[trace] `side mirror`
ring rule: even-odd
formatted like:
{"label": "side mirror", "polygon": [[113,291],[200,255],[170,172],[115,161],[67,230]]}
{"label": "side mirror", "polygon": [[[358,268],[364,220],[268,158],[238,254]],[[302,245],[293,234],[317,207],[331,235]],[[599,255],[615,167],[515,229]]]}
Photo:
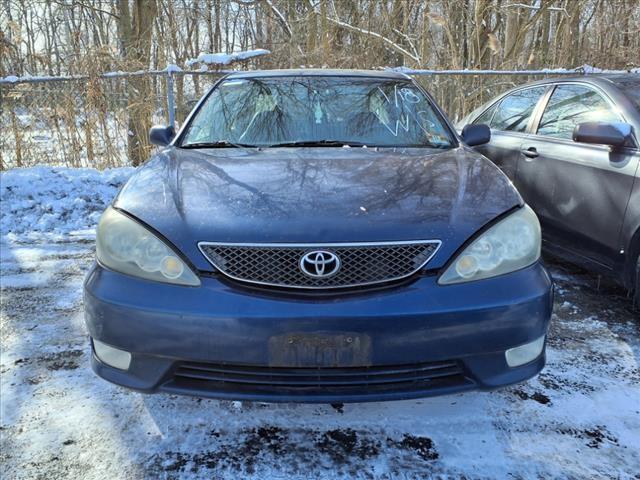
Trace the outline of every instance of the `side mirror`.
{"label": "side mirror", "polygon": [[491,138],[491,133],[490,129],[487,125],[483,124],[468,124],[462,129],[461,136],[465,143],[469,146],[475,146],[485,144],[489,142]]}
{"label": "side mirror", "polygon": [[151,144],[161,146],[165,146],[169,144],[173,139],[175,135],[175,131],[173,127],[169,126],[154,126],[150,129],[149,136],[149,140]]}
{"label": "side mirror", "polygon": [[631,125],[623,123],[585,122],[576,125],[573,134],[573,141],[591,144],[607,145],[613,147],[623,147],[631,136],[632,130]]}

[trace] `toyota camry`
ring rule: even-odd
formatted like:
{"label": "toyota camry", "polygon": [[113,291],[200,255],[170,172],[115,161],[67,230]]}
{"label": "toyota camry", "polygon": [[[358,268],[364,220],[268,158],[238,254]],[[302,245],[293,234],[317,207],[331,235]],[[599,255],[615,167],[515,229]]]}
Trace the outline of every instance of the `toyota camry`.
{"label": "toyota camry", "polygon": [[412,398],[471,390],[488,390],[527,380],[544,367],[546,338],[552,307],[552,282],[540,259],[540,225],[507,177],[492,163],[469,147],[489,142],[490,132],[485,125],[469,125],[459,136],[428,93],[408,76],[391,72],[309,70],[236,72],[219,80],[200,101],[177,133],[170,127],[153,127],[149,140],[161,147],[127,182],[101,218],[96,235],[96,261],[85,282],[85,316],[93,352],[92,367],[98,375],[111,382],[144,392],[165,392],[241,400],[316,402],[353,402]]}

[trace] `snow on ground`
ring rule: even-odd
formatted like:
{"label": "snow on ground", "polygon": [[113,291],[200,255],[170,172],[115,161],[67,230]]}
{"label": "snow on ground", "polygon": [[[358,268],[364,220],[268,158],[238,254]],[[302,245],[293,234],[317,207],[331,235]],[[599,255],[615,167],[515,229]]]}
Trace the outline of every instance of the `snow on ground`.
{"label": "snow on ground", "polygon": [[45,166],[21,169],[16,168],[2,173],[0,184],[0,200],[2,204],[0,211],[0,236],[5,239],[40,238],[44,235],[51,239],[53,233],[60,239],[71,237],[91,235],[100,216],[120,187],[133,171],[133,168],[121,168],[106,170],[102,172],[92,169],[79,169]]}
{"label": "snow on ground", "polygon": [[555,261],[550,266],[557,283],[555,311],[549,339],[548,364],[542,374],[526,383],[490,393],[469,393],[420,400],[336,406],[226,402],[168,395],[144,395],[116,387],[98,378],[90,371],[87,335],[83,322],[81,290],[83,277],[93,261],[92,231],[99,213],[131,171],[126,169],[103,172],[49,168],[12,170],[1,174],[2,232],[0,251],[2,308],[0,314],[2,346],[0,357],[0,478],[138,479],[175,478],[394,478],[599,478],[634,479],[640,472],[640,336],[638,315],[621,289],[605,281],[598,291],[595,276]]}

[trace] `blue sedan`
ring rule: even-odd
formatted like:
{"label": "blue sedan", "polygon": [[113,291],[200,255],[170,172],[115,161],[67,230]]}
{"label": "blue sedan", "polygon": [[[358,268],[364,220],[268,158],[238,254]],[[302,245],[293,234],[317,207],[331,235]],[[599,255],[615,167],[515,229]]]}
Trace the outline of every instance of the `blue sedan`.
{"label": "blue sedan", "polygon": [[93,350],[92,365],[97,374],[108,381],[144,392],[167,392],[239,400],[321,402],[355,402],[413,398],[471,390],[489,390],[527,380],[544,367],[546,338],[552,309],[552,281],[540,261],[540,226],[537,218],[499,168],[469,147],[490,141],[487,126],[471,124],[459,137],[430,95],[407,76],[389,72],[294,70],[235,73],[220,80],[203,98],[177,134],[171,127],[153,127],[149,139],[162,148],[131,177],[102,217],[97,230],[97,261],[85,281],[85,316]]}

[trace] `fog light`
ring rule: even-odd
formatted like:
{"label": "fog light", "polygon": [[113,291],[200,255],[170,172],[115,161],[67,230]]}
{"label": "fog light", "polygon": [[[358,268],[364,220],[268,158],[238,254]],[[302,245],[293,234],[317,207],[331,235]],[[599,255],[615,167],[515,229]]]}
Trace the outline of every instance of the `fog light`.
{"label": "fog light", "polygon": [[544,346],[545,336],[542,336],[532,342],[506,350],[505,355],[508,366],[513,367],[521,366],[534,360],[541,354]]}
{"label": "fog light", "polygon": [[129,368],[131,361],[131,355],[130,353],[110,346],[94,339],[93,342],[95,353],[99,360],[108,365],[122,370],[126,370]]}

